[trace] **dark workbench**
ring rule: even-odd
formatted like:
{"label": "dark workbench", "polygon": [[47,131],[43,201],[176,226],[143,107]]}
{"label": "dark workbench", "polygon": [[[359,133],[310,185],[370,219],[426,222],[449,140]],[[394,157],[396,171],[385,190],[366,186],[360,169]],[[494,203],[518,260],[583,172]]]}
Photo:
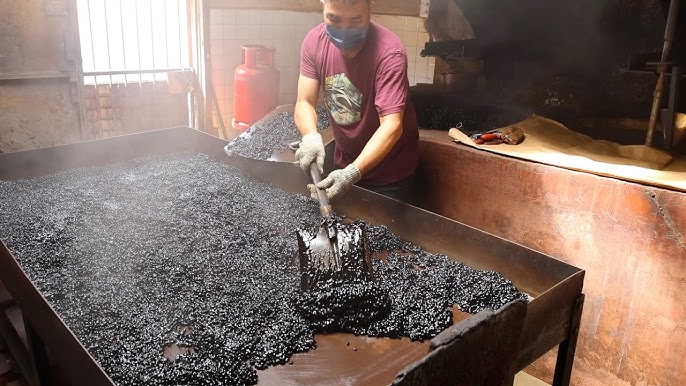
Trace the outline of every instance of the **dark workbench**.
{"label": "dark workbench", "polygon": [[[478,269],[503,272],[518,288],[531,296],[523,321],[518,311],[519,328],[510,322],[511,330],[505,331],[492,324],[494,333],[483,333],[488,326],[475,323],[478,317],[461,313],[455,318],[479,327],[465,329],[463,323],[457,323],[454,337],[470,331],[489,338],[487,342],[480,339],[467,351],[460,350],[450,353],[460,342],[444,336],[437,341],[446,343],[446,350],[435,350],[438,362],[449,358],[452,365],[462,358],[475,360],[489,374],[502,369],[505,379],[556,347],[561,348],[556,369],[556,385],[567,385],[576,344],[577,328],[584,297],[581,293],[584,271],[532,250],[457,222],[359,188],[354,188],[347,196],[335,205],[335,210],[351,218],[359,218],[374,224],[385,224],[399,236],[424,247],[432,253],[441,253]],[[289,191],[304,193],[306,179],[299,169],[285,162],[253,161],[227,157],[223,152],[224,141],[187,128],[175,128],[90,142],[2,155],[0,159],[0,179],[28,178],[86,165],[106,165],[146,154],[164,154],[176,151],[200,151],[219,161],[234,164],[257,178]],[[1,331],[14,338],[21,355],[18,359],[30,380],[50,385],[56,375],[63,375],[74,385],[110,384],[108,377],[25,274],[4,245],[0,250],[0,280],[13,300],[8,306],[21,311],[18,318],[0,314]],[[424,360],[432,355],[426,351],[427,343],[418,345],[396,340],[371,340],[361,337],[354,342],[376,354],[369,356],[373,361],[358,362],[324,349],[327,342],[334,344],[342,337],[335,335],[317,337],[322,349],[306,353],[302,359],[305,367],[274,367],[272,376],[282,384],[310,382],[319,383],[345,379],[378,379],[385,383],[391,381],[394,374],[423,356],[422,362],[415,362],[420,373],[406,367],[408,377],[442,376],[448,374],[424,371],[437,363]],[[510,362],[504,363],[485,346],[492,346],[501,352],[510,350]],[[514,346],[503,343],[507,334],[519,343]],[[337,367],[321,367],[326,362],[337,363]],[[406,347],[404,354],[396,349],[404,343]],[[266,371],[261,381],[270,382]],[[422,352],[413,350],[423,346]]]}

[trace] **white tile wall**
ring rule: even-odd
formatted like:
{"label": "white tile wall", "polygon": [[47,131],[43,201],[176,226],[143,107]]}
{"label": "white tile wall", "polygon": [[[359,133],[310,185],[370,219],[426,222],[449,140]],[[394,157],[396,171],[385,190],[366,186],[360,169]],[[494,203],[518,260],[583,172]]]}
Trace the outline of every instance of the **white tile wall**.
{"label": "white tile wall", "polygon": [[[225,124],[230,126],[233,106],[233,72],[241,63],[241,44],[261,44],[274,46],[276,50],[276,66],[280,73],[279,96],[279,104],[295,103],[297,90],[297,80],[299,72],[300,48],[303,38],[309,30],[323,21],[322,13],[308,13],[288,11],[268,11],[221,9],[211,9],[210,14],[210,43],[213,82]],[[403,40],[408,54],[408,79],[411,86],[420,83],[432,83],[435,63],[433,58],[422,58],[419,54],[429,37],[423,26],[423,19],[416,17],[373,15],[372,19],[390,29]]]}
{"label": "white tile wall", "polygon": [[408,55],[408,78],[411,86],[420,83],[432,83],[435,64],[435,58],[431,57],[421,57],[420,53],[424,47],[424,44],[429,41],[429,36],[424,27],[424,19],[416,17],[381,15],[374,15],[372,19],[382,25],[388,28],[401,38],[406,48]]}

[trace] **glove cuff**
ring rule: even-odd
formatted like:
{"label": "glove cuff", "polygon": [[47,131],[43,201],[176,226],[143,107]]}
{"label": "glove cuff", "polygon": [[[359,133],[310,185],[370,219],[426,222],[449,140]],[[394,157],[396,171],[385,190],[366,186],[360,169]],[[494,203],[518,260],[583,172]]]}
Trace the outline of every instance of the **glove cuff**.
{"label": "glove cuff", "polygon": [[351,163],[342,170],[345,172],[345,179],[351,183],[351,185],[357,183],[362,177],[361,171],[352,163]]}
{"label": "glove cuff", "polygon": [[309,133],[303,136],[302,138],[302,142],[315,142],[323,144],[323,141],[320,133],[316,132],[314,133]]}

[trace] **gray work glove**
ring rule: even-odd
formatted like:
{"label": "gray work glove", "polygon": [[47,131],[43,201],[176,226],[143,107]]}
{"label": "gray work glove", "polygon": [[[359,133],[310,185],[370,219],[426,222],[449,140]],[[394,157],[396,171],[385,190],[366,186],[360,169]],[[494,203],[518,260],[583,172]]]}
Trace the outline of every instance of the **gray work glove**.
{"label": "gray work glove", "polygon": [[[333,171],[324,179],[317,184],[318,189],[325,189],[329,199],[333,201],[340,197],[349,190],[351,186],[358,182],[362,176],[360,170],[355,165],[351,163],[343,169],[338,169]],[[308,187],[313,198],[317,200],[317,193],[313,184],[309,184]]]}
{"label": "gray work glove", "polygon": [[315,161],[321,174],[323,171],[323,166],[324,162],[325,150],[321,135],[318,133],[309,133],[302,137],[302,139],[298,149],[295,153],[295,157],[299,166],[308,175],[310,175],[310,165]]}

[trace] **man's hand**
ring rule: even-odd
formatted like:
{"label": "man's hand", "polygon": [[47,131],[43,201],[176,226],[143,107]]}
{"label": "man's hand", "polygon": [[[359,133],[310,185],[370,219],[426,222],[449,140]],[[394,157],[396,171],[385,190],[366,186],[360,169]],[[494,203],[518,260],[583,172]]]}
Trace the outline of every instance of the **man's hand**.
{"label": "man's hand", "polygon": [[297,151],[295,153],[295,157],[299,165],[304,172],[309,176],[310,165],[315,161],[321,174],[323,170],[325,151],[321,135],[318,133],[309,133],[302,137],[302,140]]}
{"label": "man's hand", "polygon": [[[321,189],[325,189],[330,200],[335,200],[340,197],[349,190],[351,186],[358,182],[362,176],[360,171],[354,164],[350,164],[343,169],[338,169],[333,171],[324,179],[317,184],[317,188]],[[308,187],[313,198],[317,200],[317,194],[314,185],[310,184]]]}

